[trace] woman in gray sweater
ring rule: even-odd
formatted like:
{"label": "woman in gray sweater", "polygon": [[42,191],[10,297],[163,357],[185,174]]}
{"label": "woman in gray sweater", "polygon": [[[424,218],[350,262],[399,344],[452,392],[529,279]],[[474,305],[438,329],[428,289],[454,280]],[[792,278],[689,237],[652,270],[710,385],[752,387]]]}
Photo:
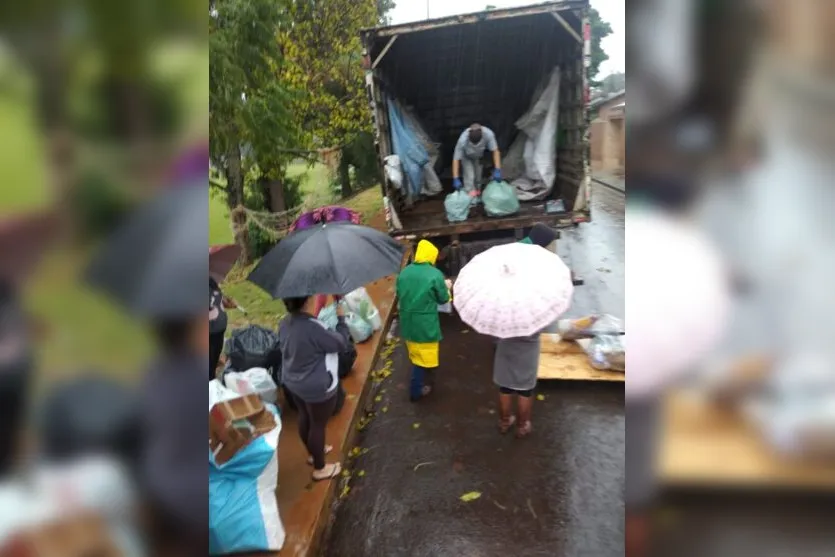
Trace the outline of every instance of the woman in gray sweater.
{"label": "woman in gray sweater", "polygon": [[286,387],[299,411],[299,434],[310,455],[309,462],[314,468],[312,476],[315,481],[333,478],[341,474],[340,462],[325,464],[325,455],[331,451],[332,447],[325,445],[325,431],[328,420],[333,413],[337,402],[339,353],[345,351],[350,345],[350,336],[341,307],[337,306],[338,323],[336,332],[330,331],[314,316],[316,297],[283,299],[289,314],[279,325],[279,341],[282,357],[282,382]]}

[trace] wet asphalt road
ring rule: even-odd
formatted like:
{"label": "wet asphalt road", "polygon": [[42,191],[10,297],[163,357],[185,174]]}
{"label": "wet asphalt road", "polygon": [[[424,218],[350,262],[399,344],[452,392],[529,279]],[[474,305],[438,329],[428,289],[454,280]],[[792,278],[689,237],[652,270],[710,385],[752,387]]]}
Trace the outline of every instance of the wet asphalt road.
{"label": "wet asphalt road", "polygon": [[[402,345],[390,355],[392,373],[371,396],[375,412],[358,445],[368,451],[351,460],[350,493],[338,503],[321,554],[331,557],[377,556],[400,557],[574,556],[605,557],[623,555],[624,418],[622,385],[540,383],[538,391],[545,399],[536,401],[533,414],[534,434],[524,441],[497,432],[496,393],[492,380],[493,342],[469,330],[455,317],[441,316],[444,335],[441,350],[441,366],[435,373],[433,395],[415,405],[407,401],[409,362]],[[601,310],[623,318],[623,194],[597,185],[593,197],[593,222],[564,233],[557,250],[587,283],[577,288],[571,316]],[[461,502],[461,495],[477,490],[482,497],[470,502]]]}

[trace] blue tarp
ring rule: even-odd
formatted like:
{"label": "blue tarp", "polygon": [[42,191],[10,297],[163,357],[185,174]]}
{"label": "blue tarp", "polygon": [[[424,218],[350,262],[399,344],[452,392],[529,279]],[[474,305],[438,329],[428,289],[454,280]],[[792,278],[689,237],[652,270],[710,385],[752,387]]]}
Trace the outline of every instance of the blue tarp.
{"label": "blue tarp", "polygon": [[[285,535],[279,514],[275,493],[278,472],[277,443],[280,426],[273,431],[254,440],[224,464],[218,466],[209,450],[209,555],[216,555],[260,551],[279,551],[284,543]],[[273,405],[265,404],[268,409],[280,420],[280,414]]]}
{"label": "blue tarp", "polygon": [[393,98],[388,97],[388,112],[394,153],[399,157],[408,183],[408,190],[411,197],[417,197],[423,189],[424,181],[424,167],[430,162],[429,155],[418,134],[406,123],[399,105]]}

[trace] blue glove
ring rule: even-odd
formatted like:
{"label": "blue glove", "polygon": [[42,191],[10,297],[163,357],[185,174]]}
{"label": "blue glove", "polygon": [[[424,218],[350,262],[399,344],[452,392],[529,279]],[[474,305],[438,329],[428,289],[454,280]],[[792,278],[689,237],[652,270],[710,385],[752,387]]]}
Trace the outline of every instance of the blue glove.
{"label": "blue glove", "polygon": [[495,168],[493,172],[493,180],[496,181],[502,181],[502,174],[501,169],[497,168]]}
{"label": "blue glove", "polygon": [[462,186],[462,182],[460,178],[454,178],[453,183],[453,187],[456,191],[460,190]]}

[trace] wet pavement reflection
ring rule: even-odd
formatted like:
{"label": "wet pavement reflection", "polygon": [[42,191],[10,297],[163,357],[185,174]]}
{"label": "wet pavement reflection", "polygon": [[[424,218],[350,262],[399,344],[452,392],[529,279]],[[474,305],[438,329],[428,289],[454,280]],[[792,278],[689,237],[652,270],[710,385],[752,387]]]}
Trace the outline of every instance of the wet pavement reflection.
{"label": "wet pavement reflection", "polygon": [[[402,345],[391,356],[393,373],[372,396],[375,413],[358,443],[364,453],[348,462],[351,471],[350,492],[337,503],[329,536],[321,553],[333,557],[376,556],[433,557],[456,556],[623,556],[624,417],[622,385],[540,383],[533,416],[534,434],[524,441],[498,434],[496,390],[492,383],[493,341],[468,330],[456,317],[442,316],[441,366],[434,374],[435,391],[417,405],[407,401],[409,362]],[[557,248],[587,284],[576,288],[574,314],[602,310],[623,318],[623,194],[598,184],[593,195],[593,222],[565,232]],[[480,497],[467,503],[460,499],[462,494],[480,492]]]}

